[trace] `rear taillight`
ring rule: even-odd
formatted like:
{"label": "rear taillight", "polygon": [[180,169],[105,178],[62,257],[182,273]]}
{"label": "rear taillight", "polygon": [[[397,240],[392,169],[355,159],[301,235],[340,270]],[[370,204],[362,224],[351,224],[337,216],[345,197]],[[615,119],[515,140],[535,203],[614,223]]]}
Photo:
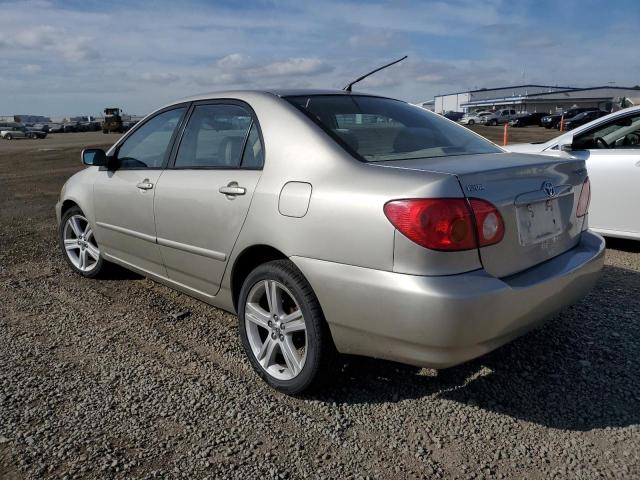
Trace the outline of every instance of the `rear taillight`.
{"label": "rear taillight", "polygon": [[503,239],[505,230],[504,223],[502,217],[494,205],[484,200],[478,199],[470,199],[469,202],[474,213],[478,240],[480,247],[491,245],[499,242]]}
{"label": "rear taillight", "polygon": [[582,188],[578,202],[576,213],[577,217],[581,217],[585,216],[588,212],[590,201],[591,194],[590,191],[590,181],[588,177],[583,182]]}
{"label": "rear taillight", "polygon": [[392,224],[403,234],[416,243],[429,249],[449,251],[467,250],[496,243],[503,239],[504,233],[504,223],[500,214],[494,206],[484,200],[476,199],[469,200],[461,198],[439,198],[437,199],[408,199],[391,201],[384,205],[384,213]]}

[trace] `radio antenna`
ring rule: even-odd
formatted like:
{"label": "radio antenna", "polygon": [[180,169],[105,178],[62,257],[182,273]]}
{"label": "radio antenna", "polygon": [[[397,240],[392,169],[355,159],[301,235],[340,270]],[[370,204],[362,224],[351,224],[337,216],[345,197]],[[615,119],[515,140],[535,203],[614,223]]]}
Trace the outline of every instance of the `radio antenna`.
{"label": "radio antenna", "polygon": [[404,60],[409,57],[406,55],[401,58],[385,65],[375,69],[361,76],[355,80],[351,82],[343,88],[344,91],[351,92],[352,90],[352,86],[373,74],[379,71],[398,63]]}

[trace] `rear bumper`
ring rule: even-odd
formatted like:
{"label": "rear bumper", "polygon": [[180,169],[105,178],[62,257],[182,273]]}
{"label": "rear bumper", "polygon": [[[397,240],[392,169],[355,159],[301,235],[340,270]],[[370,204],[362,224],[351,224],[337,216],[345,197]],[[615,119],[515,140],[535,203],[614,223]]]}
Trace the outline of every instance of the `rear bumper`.
{"label": "rear bumper", "polygon": [[392,360],[414,365],[442,368],[459,364],[488,352],[533,328],[561,309],[578,301],[592,289],[603,265],[605,246],[603,238],[593,232],[584,232],[579,244],[568,252],[518,274],[500,280],[481,270],[456,275],[430,277],[400,274],[299,257],[291,258],[310,282],[319,300],[330,327],[336,347],[343,353],[358,354]]}

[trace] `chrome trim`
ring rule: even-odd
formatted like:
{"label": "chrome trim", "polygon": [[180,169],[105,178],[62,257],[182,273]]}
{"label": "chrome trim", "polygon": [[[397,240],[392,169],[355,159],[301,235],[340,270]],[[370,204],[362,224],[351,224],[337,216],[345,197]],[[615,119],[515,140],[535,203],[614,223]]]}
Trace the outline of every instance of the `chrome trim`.
{"label": "chrome trim", "polygon": [[514,204],[517,206],[535,203],[541,201],[559,198],[573,192],[573,186],[568,184],[558,185],[554,186],[555,191],[553,196],[549,196],[543,188],[534,191],[522,193],[515,198]]}
{"label": "chrome trim", "polygon": [[101,222],[96,222],[96,225],[100,227],[137,238],[143,240],[147,241],[151,243],[156,243],[156,237],[149,235],[122,227],[117,226]]}
{"label": "chrome trim", "polygon": [[161,238],[157,238],[157,243],[162,246],[173,248],[197,255],[206,257],[211,258],[215,260],[221,261],[225,261],[227,257],[226,254],[219,252],[174,241],[166,239]]}

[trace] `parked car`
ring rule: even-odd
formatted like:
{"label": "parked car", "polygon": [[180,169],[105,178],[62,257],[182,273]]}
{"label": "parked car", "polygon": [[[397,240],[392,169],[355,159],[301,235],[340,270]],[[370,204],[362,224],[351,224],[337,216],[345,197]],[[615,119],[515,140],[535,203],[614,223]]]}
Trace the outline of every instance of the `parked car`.
{"label": "parked car", "polygon": [[565,111],[552,114],[550,114],[542,118],[541,122],[544,127],[548,129],[554,128],[558,129],[561,120],[563,116],[565,121],[580,113],[581,113],[598,109],[591,107],[582,107],[578,108],[572,108]]}
{"label": "parked car", "polygon": [[507,123],[512,120],[517,118],[520,114],[513,109],[503,109],[495,112],[483,118],[483,123],[487,125],[492,126]]}
{"label": "parked car", "polygon": [[[574,129],[580,126],[607,115],[610,113],[605,111],[599,110],[593,110],[580,113],[564,121],[564,130],[567,131]],[[558,124],[558,128],[560,127]]]}
{"label": "parked car", "polygon": [[254,370],[271,385],[288,394],[299,393],[329,371],[335,351],[439,368],[459,364],[494,349],[533,328],[555,312],[583,297],[593,286],[603,265],[604,240],[587,229],[589,186],[584,160],[510,154],[465,128],[402,101],[339,90],[298,90],[259,92],[225,92],[192,97],[160,109],[136,125],[109,150],[85,149],[81,158],[89,167],[75,174],[64,184],[56,208],[61,249],[73,271],[90,278],[101,274],[108,262],[114,262],[239,316],[240,341]]}
{"label": "parked car", "polygon": [[35,128],[31,127],[33,128],[27,128],[25,133],[28,138],[35,139],[43,139],[47,137],[47,132],[45,132],[40,129]]}
{"label": "parked car", "polygon": [[442,115],[446,118],[453,121],[458,121],[463,118],[465,112],[447,111]]}
{"label": "parked car", "polygon": [[491,112],[474,112],[465,114],[459,121],[462,125],[472,125],[482,123],[484,123],[484,118],[491,115]]}
{"label": "parked car", "polygon": [[608,236],[640,240],[640,216],[635,213],[635,205],[640,204],[640,128],[640,107],[631,107],[599,118],[544,143],[536,144],[514,144],[503,147],[514,152],[542,154],[560,158],[573,158],[585,161],[589,170],[589,176],[592,182],[593,199],[589,210],[589,223],[592,230]]}
{"label": "parked car", "polygon": [[49,127],[48,133],[62,133],[64,130],[63,124],[51,123],[47,126]]}
{"label": "parked car", "polygon": [[539,126],[542,126],[541,123],[542,118],[548,115],[547,113],[543,112],[537,112],[535,113],[525,114],[509,121],[509,125],[513,127]]}
{"label": "parked car", "polygon": [[23,127],[17,127],[14,126],[10,127],[0,127],[0,137],[6,140],[10,140],[22,138],[26,137],[25,131]]}

